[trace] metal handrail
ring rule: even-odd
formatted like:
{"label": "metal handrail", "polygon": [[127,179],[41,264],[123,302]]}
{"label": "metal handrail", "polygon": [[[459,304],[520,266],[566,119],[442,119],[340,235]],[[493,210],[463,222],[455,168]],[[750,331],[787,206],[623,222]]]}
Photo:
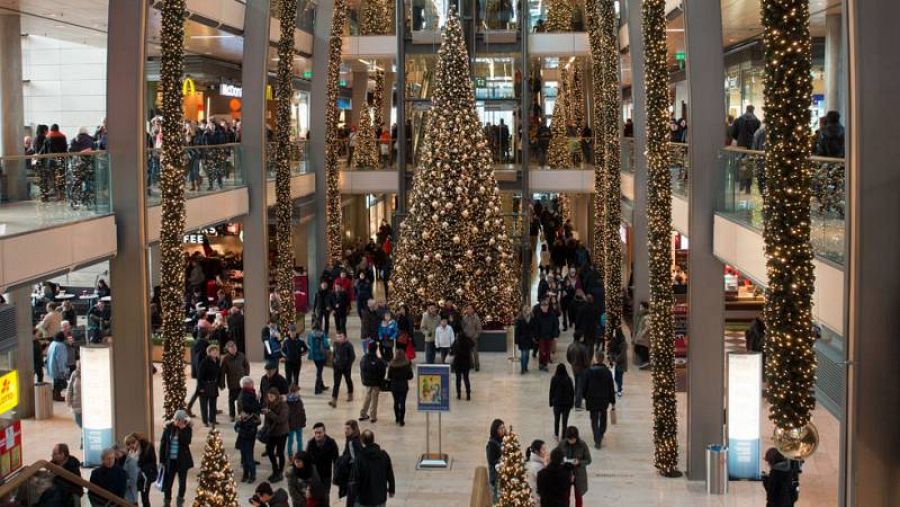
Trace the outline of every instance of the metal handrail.
{"label": "metal handrail", "polygon": [[[216,149],[238,147],[242,145],[239,141],[235,143],[211,144],[196,145],[190,144],[184,144],[183,147],[185,149],[200,150],[209,149]],[[146,151],[153,152],[161,152],[163,148],[150,148]]]}
{"label": "metal handrail", "polygon": [[39,460],[28,467],[17,472],[11,479],[0,486],[0,498],[4,498],[14,493],[25,483],[36,475],[40,470],[47,470],[71,483],[73,483],[87,489],[91,493],[102,498],[108,502],[121,507],[134,507],[134,505],[81,477],[76,475],[53,463],[43,460]]}
{"label": "metal handrail", "polygon": [[[766,151],[754,150],[736,146],[723,146],[724,151],[751,155],[764,156]],[[812,161],[827,163],[846,163],[846,159],[844,158],[826,157],[814,155],[810,157]]]}
{"label": "metal handrail", "polygon": [[104,155],[108,153],[106,150],[85,150],[87,151],[75,152],[45,153],[46,154],[18,155],[14,155],[0,156],[0,161],[28,160],[47,159],[69,158],[100,155]]}

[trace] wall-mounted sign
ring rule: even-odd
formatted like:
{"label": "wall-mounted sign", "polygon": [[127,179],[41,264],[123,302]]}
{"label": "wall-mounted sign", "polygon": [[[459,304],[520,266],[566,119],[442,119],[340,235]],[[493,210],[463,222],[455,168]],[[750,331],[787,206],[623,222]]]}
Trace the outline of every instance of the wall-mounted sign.
{"label": "wall-mounted sign", "polygon": [[84,455],[84,462],[86,466],[96,466],[101,464],[102,451],[113,444],[113,439],[111,350],[108,346],[100,347],[94,346],[88,347],[82,346],[80,350],[81,370],[82,406],[82,423]]}
{"label": "wall-mounted sign", "polygon": [[730,479],[747,480],[757,480],[760,476],[760,426],[762,366],[762,353],[728,353],[728,402],[727,417],[728,439],[728,470]]}
{"label": "wall-mounted sign", "polygon": [[10,411],[18,406],[19,398],[19,390],[18,373],[16,369],[0,376],[0,414]]}
{"label": "wall-mounted sign", "polygon": [[184,79],[182,86],[182,92],[183,96],[191,96],[196,93],[196,89],[194,81],[189,77]]}
{"label": "wall-mounted sign", "polygon": [[242,97],[242,88],[243,87],[225,83],[221,83],[219,89],[220,95],[230,97]]}
{"label": "wall-mounted sign", "polygon": [[183,243],[192,244],[202,244],[204,238],[218,236],[218,230],[214,227],[210,227],[194,231],[193,231],[183,236]]}

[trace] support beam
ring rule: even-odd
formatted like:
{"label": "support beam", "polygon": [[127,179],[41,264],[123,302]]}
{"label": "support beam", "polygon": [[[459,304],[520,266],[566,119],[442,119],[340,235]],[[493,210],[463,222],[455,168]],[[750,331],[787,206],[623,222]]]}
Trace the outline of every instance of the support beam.
{"label": "support beam", "polygon": [[[398,130],[396,166],[398,174],[397,210],[394,216],[404,217],[407,211],[407,197],[408,191],[407,170],[407,155],[408,151],[407,144],[413,140],[406,137],[406,130],[405,126],[407,121],[406,98],[406,74],[405,70],[406,56],[406,35],[405,9],[395,8],[395,25],[397,33],[397,49],[396,72],[394,81],[396,93],[396,119]],[[392,226],[396,234],[393,239],[396,243],[400,224],[399,220],[394,220]],[[390,116],[388,115],[384,117],[386,123],[390,124]]]}
{"label": "support beam", "polygon": [[825,15],[825,55],[824,70],[825,92],[825,103],[826,111],[837,111],[843,115],[845,107],[845,88],[844,84],[846,51],[844,41],[845,37],[844,22],[844,15],[840,12]]}
{"label": "support beam", "polygon": [[702,480],[705,476],[705,446],[723,443],[724,407],[724,298],[723,266],[713,254],[713,219],[723,177],[718,166],[718,151],[724,144],[723,120],[725,116],[723,78],[722,22],[720,3],[688,0],[685,5],[688,99],[689,149],[690,165],[689,228],[690,250],[688,258],[689,288],[688,334],[690,341],[688,366],[687,471],[689,480]]}
{"label": "support beam", "polygon": [[262,342],[253,338],[268,322],[268,298],[269,288],[268,255],[268,219],[266,154],[266,109],[265,92],[266,88],[270,22],[270,0],[256,0],[247,3],[245,8],[242,77],[243,94],[242,113],[243,136],[242,141],[244,177],[249,191],[249,212],[243,220],[244,244],[244,278],[245,348],[248,359],[259,362],[263,359]]}
{"label": "support beam", "polygon": [[138,431],[152,437],[153,424],[152,389],[152,376],[150,368],[149,288],[145,210],[145,137],[144,133],[145,61],[145,34],[148,5],[146,0],[110,1],[109,8],[107,103],[109,162],[115,176],[111,181],[112,202],[116,217],[117,253],[110,261],[110,284],[115,290],[111,323],[112,337],[113,410],[115,438],[118,442],[128,433]]}
{"label": "support beam", "polygon": [[[313,131],[309,143],[309,163],[316,176],[315,210],[316,208],[315,227],[316,236],[310,239],[315,252],[310,252],[310,273],[317,279],[320,271],[328,266],[328,249],[326,240],[327,224],[327,183],[325,161],[325,131],[323,127]],[[312,63],[313,71],[310,95],[313,99],[310,104],[310,117],[318,120],[326,118],[327,100],[327,82],[328,78],[329,42],[334,4],[334,0],[319,0],[316,9]],[[320,126],[325,124],[319,121]]]}
{"label": "support beam", "polygon": [[634,308],[637,309],[640,301],[649,301],[649,264],[647,230],[648,225],[646,211],[647,193],[646,128],[645,96],[643,46],[641,30],[641,0],[628,0],[628,10],[629,52],[632,63],[632,118],[634,125],[634,183],[633,220],[634,254],[633,258]]}
{"label": "support beam", "polygon": [[897,54],[900,37],[895,21],[900,18],[900,3],[848,0],[849,25],[850,111],[848,214],[849,303],[848,380],[846,426],[846,449],[845,488],[839,505],[884,507],[900,505],[900,459],[897,452],[900,447],[900,370],[897,366],[900,348],[896,330],[897,310],[900,306],[900,210],[900,180],[897,176],[896,162],[900,157],[900,147],[891,131],[900,103],[894,84],[900,77],[900,59]]}
{"label": "support beam", "polygon": [[[21,37],[21,19],[18,13],[1,13],[0,18],[0,62],[4,62],[0,67],[0,109],[3,113],[0,117],[0,156],[21,155],[23,151],[23,139],[24,111]],[[0,186],[0,201],[27,200],[27,181],[26,166],[23,160],[4,161],[5,180]]]}
{"label": "support beam", "polygon": [[[34,402],[34,388],[35,378],[32,325],[31,285],[24,285],[10,291],[10,302],[15,308],[15,320],[17,343],[14,366],[19,376],[19,403],[16,413],[19,418],[29,418],[34,416],[35,407]],[[53,381],[45,377],[45,381]]]}

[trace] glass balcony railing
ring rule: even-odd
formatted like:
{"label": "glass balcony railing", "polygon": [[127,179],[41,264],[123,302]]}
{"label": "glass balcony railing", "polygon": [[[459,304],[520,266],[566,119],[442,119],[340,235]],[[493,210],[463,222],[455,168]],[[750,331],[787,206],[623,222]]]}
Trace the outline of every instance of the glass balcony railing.
{"label": "glass balcony railing", "polygon": [[338,161],[342,170],[360,171],[383,170],[392,170],[396,168],[397,156],[396,139],[386,137],[374,139],[374,151],[367,155],[361,153],[359,139],[342,138],[337,141],[338,153]]}
{"label": "glass balcony railing", "polygon": [[690,169],[688,144],[683,143],[669,142],[669,160],[672,182],[672,189],[673,195],[677,195],[686,198],[689,196],[689,175]]}
{"label": "glass balcony railing", "polygon": [[[308,141],[304,140],[290,142],[290,163],[292,175],[296,176],[309,172]],[[275,169],[273,165],[273,161],[271,155],[274,149],[274,143],[268,141],[267,146],[267,152],[270,156],[267,156],[267,177],[271,179],[275,177]]]}
{"label": "glass balcony railing", "polygon": [[394,35],[395,29],[394,2],[385,0],[361,0],[357,2],[348,3],[348,34],[352,36],[387,35]]}
{"label": "glass balcony railing", "polygon": [[[186,145],[180,162],[184,172],[185,190],[187,199],[245,185],[241,158],[241,146],[238,142],[215,145]],[[160,149],[150,149],[148,153],[146,167],[147,204],[151,206],[159,204],[161,200],[159,185],[161,166]]]}
{"label": "glass balcony railing", "polygon": [[[845,220],[845,159],[812,157],[811,240],[816,254],[824,259],[840,264],[844,262]],[[720,161],[724,176],[724,191],[720,197],[719,214],[759,230],[763,230],[763,202],[765,189],[764,152],[728,147],[720,151]]]}
{"label": "glass balcony railing", "polygon": [[81,151],[83,152],[0,157],[0,237],[76,221],[111,212],[110,171],[108,154],[104,151]]}
{"label": "glass balcony railing", "polygon": [[633,174],[635,171],[635,149],[633,137],[622,137],[620,140],[620,171],[626,173]]}

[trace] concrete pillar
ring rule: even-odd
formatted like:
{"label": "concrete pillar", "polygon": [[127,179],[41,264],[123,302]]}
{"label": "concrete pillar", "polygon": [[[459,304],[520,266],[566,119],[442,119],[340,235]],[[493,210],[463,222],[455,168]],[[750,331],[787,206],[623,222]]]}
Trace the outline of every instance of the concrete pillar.
{"label": "concrete pillar", "polygon": [[139,431],[152,436],[153,425],[152,382],[150,366],[149,293],[148,283],[144,177],[145,171],[144,107],[145,71],[145,32],[148,5],[146,0],[138,0],[130,2],[112,1],[109,6],[107,109],[109,160],[116,176],[111,180],[113,205],[116,217],[117,253],[110,261],[110,285],[115,288],[111,325],[112,333],[114,428],[117,441],[130,432]]}
{"label": "concrete pillar", "polygon": [[[408,184],[406,168],[407,160],[407,141],[413,141],[405,137],[405,125],[407,120],[405,95],[406,87],[406,73],[405,66],[406,60],[405,9],[395,8],[395,25],[398,31],[397,46],[396,72],[395,79],[397,92],[396,121],[398,128],[397,153],[396,166],[398,174],[398,188],[397,197],[398,205],[396,215],[403,217],[407,211],[407,202]],[[392,226],[396,236],[400,228],[400,222],[395,220]],[[384,121],[389,122],[390,117],[386,116]]]}
{"label": "concrete pillar", "polygon": [[685,2],[688,102],[691,106],[688,111],[690,168],[689,225],[690,250],[688,260],[688,271],[690,275],[688,333],[690,340],[688,367],[687,472],[689,480],[702,480],[705,476],[705,453],[706,445],[723,443],[724,409],[724,267],[713,254],[713,219],[722,179],[718,164],[718,151],[724,144],[724,132],[721,126],[725,115],[723,79],[722,23],[720,3],[689,0]]}
{"label": "concrete pillar", "polygon": [[[21,36],[21,24],[19,15],[2,13],[0,17],[0,87],[0,150],[1,156],[19,155],[23,153],[23,137],[24,111]],[[24,161],[9,161],[4,163],[5,180],[0,186],[0,201],[27,200],[26,167]]]}
{"label": "concrete pillar", "polygon": [[646,126],[643,48],[643,41],[641,33],[641,0],[628,0],[628,10],[629,52],[632,62],[632,92],[634,135],[634,198],[633,205],[634,261],[633,272],[635,309],[640,301],[649,301],[649,265],[646,206],[647,198]]}
{"label": "concrete pillar", "polygon": [[154,243],[149,246],[149,251],[148,255],[150,284],[151,289],[160,284],[160,279],[161,261],[159,247],[159,243]]}
{"label": "concrete pillar", "polygon": [[385,128],[390,128],[391,124],[391,113],[394,106],[392,92],[395,79],[394,73],[390,71],[393,61],[389,60],[386,60],[381,62],[384,68],[384,95],[382,105],[382,114],[385,124]]}
{"label": "concrete pillar", "polygon": [[848,10],[850,76],[848,158],[848,276],[848,382],[846,415],[844,425],[846,440],[841,442],[846,454],[842,464],[840,505],[882,507],[900,505],[900,460],[896,451],[900,446],[900,370],[897,366],[900,350],[896,329],[897,310],[900,306],[900,252],[896,247],[900,239],[900,181],[897,177],[896,161],[900,158],[900,147],[892,131],[900,103],[895,87],[886,84],[900,80],[900,59],[897,54],[900,38],[896,22],[900,17],[900,3],[851,0],[844,4]]}
{"label": "concrete pillar", "polygon": [[16,411],[18,418],[29,418],[34,416],[34,391],[35,373],[33,365],[33,350],[31,290],[29,284],[10,290],[10,302],[15,308],[15,324],[17,343],[14,368],[18,371],[19,379],[19,405]]}
{"label": "concrete pillar", "polygon": [[833,110],[844,114],[844,82],[842,77],[845,73],[845,67],[844,63],[846,55],[844,47],[844,29],[843,16],[841,12],[825,15],[825,55],[824,70],[825,92],[825,103],[827,112]]}
{"label": "concrete pillar", "polygon": [[249,191],[249,213],[243,220],[244,242],[244,300],[246,349],[249,360],[260,361],[264,358],[261,341],[255,338],[268,321],[268,206],[267,199],[265,119],[266,107],[265,101],[267,52],[269,44],[270,0],[257,0],[246,4],[245,12],[244,53],[242,68],[242,84],[244,88],[242,110],[244,133],[242,140],[243,150],[244,175]]}
{"label": "concrete pillar", "polygon": [[[313,71],[311,83],[310,117],[314,119],[322,119],[326,118],[327,99],[328,49],[334,0],[320,0],[316,6],[316,18],[319,22],[315,23],[312,63]],[[310,258],[310,266],[320,271],[327,266],[328,250],[326,243],[326,211],[327,203],[326,198],[327,186],[325,170],[325,133],[324,122],[319,122],[320,128],[313,131],[310,141],[309,163],[316,176],[315,210],[315,235],[310,243],[315,246]]]}
{"label": "concrete pillar", "polygon": [[352,97],[351,103],[352,111],[349,123],[358,126],[361,112],[367,105],[368,70],[354,70],[352,74],[353,78]]}
{"label": "concrete pillar", "polygon": [[592,209],[591,194],[570,194],[570,199],[572,203],[572,224],[581,242],[586,245],[589,244],[590,232],[589,219],[592,215]]}

